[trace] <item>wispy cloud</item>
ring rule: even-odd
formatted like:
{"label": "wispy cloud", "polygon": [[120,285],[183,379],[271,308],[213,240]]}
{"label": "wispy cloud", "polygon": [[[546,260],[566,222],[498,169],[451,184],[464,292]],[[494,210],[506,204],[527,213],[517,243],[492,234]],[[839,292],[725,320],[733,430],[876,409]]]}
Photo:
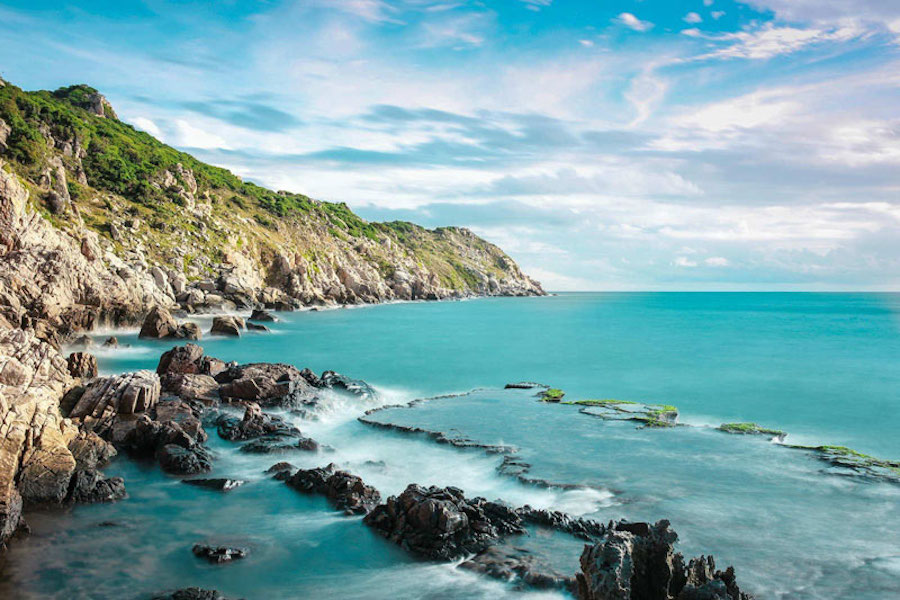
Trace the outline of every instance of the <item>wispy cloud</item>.
{"label": "wispy cloud", "polygon": [[654,24],[648,21],[641,20],[632,13],[624,12],[618,15],[614,21],[619,23],[633,30],[641,32],[646,32],[653,28]]}

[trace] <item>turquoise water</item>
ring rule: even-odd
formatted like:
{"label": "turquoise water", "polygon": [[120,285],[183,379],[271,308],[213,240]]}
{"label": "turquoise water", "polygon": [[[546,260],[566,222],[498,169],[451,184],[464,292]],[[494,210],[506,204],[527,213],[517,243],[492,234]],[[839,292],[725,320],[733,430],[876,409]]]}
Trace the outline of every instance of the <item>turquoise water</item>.
{"label": "turquoise water", "polygon": [[[582,490],[539,489],[497,473],[498,457],[436,444],[426,438],[379,430],[355,421],[369,405],[335,398],[315,422],[297,422],[303,431],[335,448],[334,454],[290,457],[297,466],[317,466],[333,460],[357,472],[386,495],[399,492],[409,482],[459,485],[470,494],[566,510],[599,518],[671,519],[686,553],[710,553],[737,567],[739,579],[760,596],[785,599],[886,598],[900,595],[900,486],[850,479],[823,472],[823,464],[810,455],[756,439],[721,434],[708,426],[731,421],[753,421],[789,432],[788,442],[844,445],[885,458],[900,458],[900,365],[900,296],[888,294],[619,293],[435,303],[412,303],[284,315],[272,333],[202,341],[207,353],[227,360],[288,362],[318,371],[334,369],[375,384],[383,404],[482,387],[487,391],[374,413],[375,419],[446,431],[452,429],[482,442],[515,444],[537,478],[592,486]],[[217,474],[247,478],[250,483],[222,497],[187,486],[149,466],[118,459],[106,472],[125,476],[130,498],[117,504],[32,516],[35,534],[12,552],[4,583],[23,597],[139,597],[164,588],[201,584],[237,597],[285,598],[326,593],[343,598],[491,598],[523,595],[506,586],[447,566],[415,562],[353,520],[335,514],[319,499],[302,497],[260,473],[278,458],[245,456],[212,435]],[[505,392],[497,388],[517,380],[536,380],[567,390],[567,399],[606,398],[675,404],[688,428],[645,430],[580,414],[575,407],[541,405],[527,392]],[[138,343],[133,332],[118,337],[133,348],[98,352],[106,373],[153,367],[169,343]],[[190,545],[205,540],[249,544],[252,555],[240,564],[212,567],[192,559]],[[581,543],[535,538],[528,543],[545,549],[553,564],[576,566]],[[122,523],[117,527],[97,527],[104,519]]]}

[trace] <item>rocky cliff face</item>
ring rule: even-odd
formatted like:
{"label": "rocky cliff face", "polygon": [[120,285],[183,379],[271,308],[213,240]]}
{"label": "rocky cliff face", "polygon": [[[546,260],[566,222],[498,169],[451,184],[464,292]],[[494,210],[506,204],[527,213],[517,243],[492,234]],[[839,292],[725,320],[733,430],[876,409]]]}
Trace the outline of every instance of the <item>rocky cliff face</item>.
{"label": "rocky cliff face", "polygon": [[151,304],[197,310],[264,305],[279,308],[318,305],[464,297],[474,295],[535,295],[544,293],[504,252],[465,229],[451,227],[428,230],[409,223],[367,223],[342,204],[319,202],[302,195],[267,190],[171,148],[119,121],[108,102],[91,87],[73,86],[52,92],[25,92],[9,84],[0,85],[0,263],[0,313],[10,326],[30,328],[47,340],[54,331],[63,335],[104,322],[135,322]]}

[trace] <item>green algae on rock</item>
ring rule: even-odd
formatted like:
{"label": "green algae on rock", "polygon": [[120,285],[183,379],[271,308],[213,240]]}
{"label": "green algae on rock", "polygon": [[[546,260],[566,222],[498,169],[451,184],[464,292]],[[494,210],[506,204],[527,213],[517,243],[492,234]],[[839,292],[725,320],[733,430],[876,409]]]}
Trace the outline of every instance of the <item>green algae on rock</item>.
{"label": "green algae on rock", "polygon": [[746,435],[764,435],[782,442],[787,437],[787,432],[763,427],[756,423],[750,422],[742,422],[740,423],[725,423],[719,426],[717,430],[727,433]]}
{"label": "green algae on rock", "polygon": [[559,403],[565,395],[565,393],[563,390],[556,388],[549,388],[539,393],[540,401],[544,402],[553,403]]}

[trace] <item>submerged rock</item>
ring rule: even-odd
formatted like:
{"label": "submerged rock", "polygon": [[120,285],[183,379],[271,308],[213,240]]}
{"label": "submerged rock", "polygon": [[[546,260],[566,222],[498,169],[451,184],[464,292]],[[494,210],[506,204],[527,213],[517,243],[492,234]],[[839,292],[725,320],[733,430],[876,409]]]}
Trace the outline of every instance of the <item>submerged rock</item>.
{"label": "submerged rock", "polygon": [[277,321],[277,318],[266,310],[258,309],[254,309],[251,315],[248,320],[252,321],[273,322]]}
{"label": "submerged rock", "polygon": [[219,564],[243,558],[247,556],[247,550],[242,548],[235,548],[222,546],[216,547],[200,544],[195,544],[192,549],[193,554],[210,562]]}
{"label": "submerged rock", "polygon": [[665,519],[654,524],[620,522],[611,524],[603,538],[596,544],[586,546],[581,556],[581,570],[577,575],[579,600],[751,600],[750,596],[740,591],[735,581],[733,569],[717,572],[712,557],[694,559],[685,567],[683,555],[673,550],[678,537]]}
{"label": "submerged rock", "polygon": [[466,499],[462,490],[453,487],[439,488],[434,486],[427,488],[412,483],[397,497],[391,496],[385,504],[378,505],[364,519],[365,523],[395,543],[414,553],[429,559],[450,560],[469,554],[481,552],[498,540],[501,535],[525,533],[521,518],[512,509],[501,504],[487,501],[482,498]]}
{"label": "submerged rock", "polygon": [[186,479],[182,480],[182,483],[214,490],[226,492],[231,490],[244,484],[246,481],[224,478],[207,478],[203,479]]}
{"label": "submerged rock", "polygon": [[325,467],[298,471],[286,481],[288,485],[304,493],[314,493],[326,496],[335,507],[349,514],[365,514],[372,510],[381,500],[381,495],[374,487],[366,485],[361,478],[346,471],[339,470],[333,463]]}
{"label": "submerged rock", "polygon": [[227,600],[227,598],[219,592],[215,590],[209,590],[196,587],[191,587],[160,595],[154,596],[153,600]]}
{"label": "submerged rock", "polygon": [[270,329],[266,326],[250,322],[247,322],[246,325],[248,331],[270,332]]}
{"label": "submerged rock", "polygon": [[497,545],[486,549],[472,558],[460,564],[460,568],[480,573],[507,582],[512,582],[516,588],[556,589],[574,590],[576,581],[574,577],[560,574],[542,560],[525,549],[502,545]]}
{"label": "submerged rock", "polygon": [[296,467],[290,463],[282,461],[273,465],[264,472],[267,474],[272,474],[274,479],[281,480],[286,480],[290,478],[292,473],[296,471]]}

